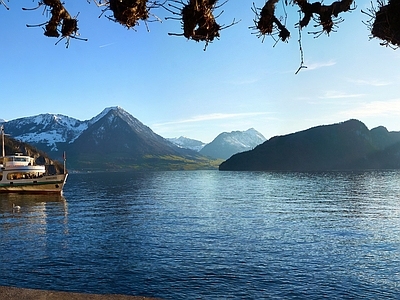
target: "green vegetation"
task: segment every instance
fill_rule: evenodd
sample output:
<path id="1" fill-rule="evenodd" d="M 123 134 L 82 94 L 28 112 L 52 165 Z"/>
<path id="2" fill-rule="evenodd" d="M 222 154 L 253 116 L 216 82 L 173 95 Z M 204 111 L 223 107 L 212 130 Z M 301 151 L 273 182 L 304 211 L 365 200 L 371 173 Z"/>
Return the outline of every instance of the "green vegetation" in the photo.
<path id="1" fill-rule="evenodd" d="M 219 159 L 211 159 L 202 156 L 190 157 L 185 157 L 174 155 L 145 155 L 140 158 L 131 158 L 124 156 L 116 156 L 114 153 L 112 156 L 86 155 L 82 155 L 69 157 L 67 166 L 69 170 L 78 171 L 143 171 L 150 170 L 154 171 L 159 170 L 201 170 L 217 169 L 223 160 Z"/>

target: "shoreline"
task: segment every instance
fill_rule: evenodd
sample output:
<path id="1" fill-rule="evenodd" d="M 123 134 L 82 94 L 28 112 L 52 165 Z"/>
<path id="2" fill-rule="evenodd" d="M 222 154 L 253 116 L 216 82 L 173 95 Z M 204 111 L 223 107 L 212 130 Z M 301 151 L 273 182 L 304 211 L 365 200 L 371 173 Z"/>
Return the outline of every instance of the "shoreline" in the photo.
<path id="1" fill-rule="evenodd" d="M 7 286 L 0 286 L 0 298 L 3 300 L 35 300 L 39 299 L 44 300 L 156 300 L 157 298 L 146 297 L 138 296 L 134 296 L 115 294 L 91 294 L 72 292 L 45 290 L 22 288 Z"/>

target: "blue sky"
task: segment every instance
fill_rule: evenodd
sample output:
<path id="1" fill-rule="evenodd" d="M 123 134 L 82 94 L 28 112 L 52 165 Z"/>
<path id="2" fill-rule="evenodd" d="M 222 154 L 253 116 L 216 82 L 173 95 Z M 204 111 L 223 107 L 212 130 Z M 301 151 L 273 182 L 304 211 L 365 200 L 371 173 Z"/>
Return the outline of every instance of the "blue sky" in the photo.
<path id="1" fill-rule="evenodd" d="M 8 120 L 45 113 L 63 114 L 81 120 L 88 120 L 109 106 L 120 106 L 163 137 L 185 136 L 210 143 L 220 132 L 254 128 L 267 137 L 291 133 L 319 125 L 337 123 L 353 118 L 358 119 L 371 128 L 382 125 L 392 131 L 400 131 L 400 96 L 399 92 L 400 74 L 400 51 L 380 46 L 377 39 L 370 40 L 368 29 L 362 22 L 369 18 L 360 12 L 371 5 L 369 1 L 357 2 L 356 10 L 342 15 L 344 19 L 336 32 L 316 38 L 306 32 L 315 30 L 312 24 L 302 32 L 302 44 L 306 68 L 294 75 L 300 64 L 298 32 L 294 25 L 298 20 L 297 7 L 287 7 L 287 27 L 292 32 L 288 43 L 275 43 L 269 36 L 262 42 L 249 27 L 253 25 L 252 0 L 230 0 L 215 13 L 224 11 L 217 21 L 220 25 L 229 25 L 235 18 L 241 22 L 220 32 L 221 36 L 204 50 L 204 44 L 167 34 L 182 32 L 180 22 L 164 19 L 172 14 L 160 8 L 150 11 L 164 22 L 148 22 L 149 33 L 143 21 L 133 30 L 129 30 L 103 16 L 99 18 L 101 11 L 94 3 L 89 4 L 86 0 L 65 0 L 65 6 L 71 15 L 79 15 L 79 33 L 87 42 L 72 39 L 67 50 L 63 40 L 56 46 L 57 39 L 44 37 L 41 27 L 27 28 L 25 24 L 40 24 L 47 20 L 42 7 L 34 11 L 22 11 L 21 7 L 33 7 L 38 3 L 30 0 L 9 0 L 10 11 L 0 5 L 0 43 L 1 63 L 0 96 L 2 107 L 0 118 Z M 283 15 L 282 2 L 277 5 L 277 15 Z M 263 7 L 264 1 L 255 0 L 256 6 Z"/>

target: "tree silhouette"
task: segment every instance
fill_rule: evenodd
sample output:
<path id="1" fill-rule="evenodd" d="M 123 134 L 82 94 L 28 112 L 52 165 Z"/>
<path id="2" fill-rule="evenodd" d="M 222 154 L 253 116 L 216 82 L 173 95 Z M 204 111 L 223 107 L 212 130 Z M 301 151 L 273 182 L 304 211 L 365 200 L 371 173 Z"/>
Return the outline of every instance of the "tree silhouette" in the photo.
<path id="1" fill-rule="evenodd" d="M 174 15 L 166 19 L 175 19 L 181 22 L 183 33 L 170 33 L 168 34 L 183 36 L 196 42 L 203 41 L 206 46 L 216 38 L 220 37 L 220 31 L 237 23 L 234 19 L 228 26 L 222 26 L 217 23 L 218 16 L 214 15 L 215 10 L 221 7 L 225 3 L 217 3 L 224 0 L 165 0 L 161 3 L 156 0 L 86 0 L 90 5 L 91 1 L 103 10 L 100 14 L 128 28 L 133 28 L 141 21 L 146 23 L 151 15 L 150 10 L 162 7 Z M 324 33 L 329 34 L 337 28 L 339 23 L 343 21 L 342 14 L 355 9 L 354 0 L 342 0 L 333 2 L 328 6 L 319 1 L 311 3 L 307 0 L 280 0 L 267 0 L 261 9 L 253 3 L 252 9 L 254 13 L 254 26 L 250 28 L 255 30 L 259 37 L 270 36 L 276 40 L 287 41 L 291 33 L 275 14 L 275 6 L 280 1 L 287 7 L 298 7 L 300 18 L 297 24 L 299 31 L 306 27 L 312 22 L 320 29 L 313 32 L 317 37 Z M 400 0 L 378 0 L 375 6 L 371 1 L 371 8 L 362 12 L 371 18 L 365 23 L 371 33 L 371 38 L 377 38 L 382 40 L 381 45 L 388 46 L 397 49 L 400 45 Z M 37 8 L 22 8 L 26 10 L 34 10 L 43 5 L 51 18 L 46 22 L 38 25 L 27 25 L 28 27 L 39 26 L 44 26 L 44 35 L 51 37 L 59 37 L 67 39 L 67 48 L 71 38 L 80 39 L 78 32 L 78 20 L 70 15 L 61 0 L 39 0 Z M 9 9 L 4 0 L 0 0 L 0 4 Z"/>

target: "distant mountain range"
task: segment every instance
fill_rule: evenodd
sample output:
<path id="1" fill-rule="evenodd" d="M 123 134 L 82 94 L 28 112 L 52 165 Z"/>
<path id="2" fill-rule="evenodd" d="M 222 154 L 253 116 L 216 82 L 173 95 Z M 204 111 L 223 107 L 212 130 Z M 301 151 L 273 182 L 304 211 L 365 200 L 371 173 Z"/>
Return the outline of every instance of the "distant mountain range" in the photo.
<path id="1" fill-rule="evenodd" d="M 252 149 L 266 140 L 264 136 L 253 128 L 243 131 L 224 132 L 220 134 L 211 142 L 207 144 L 200 141 L 184 137 L 174 138 L 167 139 L 180 147 L 197 151 L 201 154 L 216 159 L 226 159 L 234 154 Z"/>
<path id="2" fill-rule="evenodd" d="M 30 144 L 46 152 L 52 157 L 61 160 L 63 151 L 67 151 L 68 167 L 75 170 L 123 170 L 127 169 L 140 170 L 153 170 L 202 169 L 217 168 L 219 162 L 205 157 L 195 151 L 181 148 L 153 132 L 153 131 L 120 107 L 112 107 L 106 109 L 97 116 L 87 121 L 80 121 L 63 115 L 43 114 L 36 116 L 16 119 L 4 123 L 6 132 L 16 139 Z"/>
<path id="3" fill-rule="evenodd" d="M 181 169 L 201 169 L 218 168 L 219 163 L 224 159 L 235 153 L 250 149 L 266 139 L 253 129 L 243 132 L 222 133 L 211 143 L 207 145 L 203 142 L 183 137 L 172 139 L 164 139 L 120 107 L 110 107 L 105 109 L 98 115 L 87 121 L 82 121 L 66 116 L 58 114 L 41 114 L 36 116 L 20 118 L 8 121 L 0 120 L 0 124 L 4 124 L 7 133 L 14 138 L 23 142 L 28 143 L 58 160 L 62 160 L 62 152 L 67 151 L 68 167 L 76 170 L 121 169 L 137 169 L 141 170 L 162 169 L 170 170 Z"/>
<path id="4" fill-rule="evenodd" d="M 32 145 L 41 151 L 28 150 L 30 154 L 43 160 L 53 158 L 62 162 L 62 152 L 67 151 L 67 167 L 71 170 L 177 170 L 212 169 L 231 170 L 275 170 L 298 171 L 351 170 L 372 169 L 400 169 L 400 132 L 390 132 L 382 126 L 370 130 L 359 120 L 351 120 L 336 124 L 319 126 L 302 131 L 282 136 L 276 136 L 266 141 L 264 137 L 254 129 L 221 133 L 209 144 L 187 138 L 166 139 L 158 135 L 120 107 L 111 107 L 104 110 L 94 118 L 84 121 L 57 114 L 44 114 L 1 122 L 5 127 L 5 131 L 16 140 Z M 21 143 L 8 148 L 10 152 L 14 149 L 28 149 Z"/>
<path id="5" fill-rule="evenodd" d="M 234 154 L 249 150 L 264 142 L 266 139 L 262 134 L 252 128 L 245 131 L 233 131 L 229 133 L 225 132 L 220 134 L 210 143 L 204 146 L 199 152 L 200 154 L 215 158 L 226 159 L 230 157 Z"/>
<path id="6" fill-rule="evenodd" d="M 363 123 L 357 120 L 351 120 L 337 124 L 320 126 L 287 135 L 274 137 L 266 141 L 252 150 L 236 154 L 221 164 L 219 170 L 264 170 L 305 171 L 346 170 L 385 169 L 400 169 L 400 132 L 390 132 L 382 126 L 369 130 Z"/>

